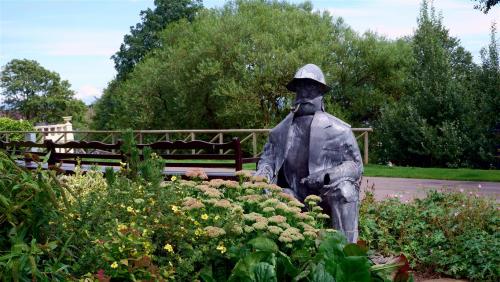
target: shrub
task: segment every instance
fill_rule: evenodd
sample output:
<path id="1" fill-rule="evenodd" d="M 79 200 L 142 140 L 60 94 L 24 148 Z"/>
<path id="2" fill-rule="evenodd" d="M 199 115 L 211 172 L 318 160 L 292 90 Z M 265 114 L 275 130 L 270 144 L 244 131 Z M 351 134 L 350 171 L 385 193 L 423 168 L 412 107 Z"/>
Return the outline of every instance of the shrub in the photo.
<path id="1" fill-rule="evenodd" d="M 30 131 L 34 130 L 34 128 L 32 124 L 28 121 L 22 120 L 15 120 L 8 118 L 4 117 L 0 117 L 0 131 Z M 24 140 L 24 135 L 22 134 L 12 134 L 8 137 L 10 141 L 20 141 Z"/>
<path id="2" fill-rule="evenodd" d="M 83 191 L 85 196 L 78 201 L 71 201 L 70 207 L 63 212 L 64 219 L 61 225 L 67 234 L 75 234 L 72 241 L 76 259 L 67 263 L 72 265 L 74 275 L 91 277 L 106 276 L 125 280 L 142 279 L 171 279 L 184 281 L 197 278 L 206 281 L 232 281 L 240 279 L 247 281 L 287 281 L 295 277 L 311 279 L 319 275 L 344 280 L 354 274 L 348 270 L 356 265 L 360 281 L 369 281 L 374 277 L 384 277 L 367 258 L 367 250 L 354 244 L 347 244 L 344 238 L 333 230 L 323 230 L 327 217 L 317 208 L 316 199 L 311 197 L 307 207 L 289 196 L 281 192 L 281 188 L 258 181 L 241 182 L 218 180 L 202 181 L 203 174 L 195 174 L 199 181 L 184 181 L 176 177 L 157 186 L 150 182 L 136 180 L 132 181 L 119 175 L 109 178 L 115 181 L 111 183 L 102 182 L 103 177 L 76 174 L 63 180 L 75 195 Z M 91 191 L 79 188 L 77 181 L 87 186 L 89 182 L 101 184 Z M 262 193 L 265 188 L 269 193 Z"/>
<path id="3" fill-rule="evenodd" d="M 367 241 L 370 247 L 384 254 L 395 254 L 404 253 L 416 268 L 422 270 L 428 270 L 459 278 L 465 278 L 477 281 L 498 281 L 500 260 L 500 243 L 499 239 L 500 213 L 495 203 L 491 200 L 469 193 L 431 191 L 425 199 L 418 199 L 411 203 L 404 204 L 395 199 L 390 199 L 380 202 L 374 202 L 373 194 L 369 193 L 362 203 L 360 211 L 360 237 Z"/>
<path id="4" fill-rule="evenodd" d="M 67 274 L 67 266 L 61 263 L 62 254 L 65 254 L 66 245 L 57 237 L 53 236 L 54 220 L 60 216 L 59 209 L 62 204 L 58 201 L 62 196 L 60 187 L 55 178 L 51 173 L 39 171 L 33 173 L 20 168 L 0 150 L 0 277 L 2 281 L 53 281 L 62 280 Z"/>
<path id="5" fill-rule="evenodd" d="M 144 150 L 145 158 L 138 163 L 134 152 L 129 153 L 131 164 L 122 164 L 120 171 L 106 170 L 106 178 L 97 169 L 84 173 L 78 168 L 74 176 L 60 176 L 57 180 L 52 172 L 37 171 L 33 174 L 18 167 L 4 154 L 0 153 L 0 253 L 0 277 L 7 280 L 64 281 L 82 279 L 86 281 L 191 281 L 195 280 L 212 281 L 339 281 L 387 281 L 394 276 L 399 282 L 408 280 L 408 265 L 405 259 L 386 265 L 374 265 L 367 257 L 367 249 L 364 245 L 348 244 L 340 233 L 324 227 L 328 218 L 316 204 L 320 199 L 317 195 L 306 198 L 306 206 L 283 192 L 280 187 L 262 182 L 262 178 L 249 176 L 246 172 L 239 172 L 240 181 L 213 180 L 205 181 L 206 174 L 200 171 L 190 173 L 194 180 L 187 181 L 175 176 L 169 181 L 159 181 L 164 179 L 158 171 L 161 159 L 149 150 Z"/>

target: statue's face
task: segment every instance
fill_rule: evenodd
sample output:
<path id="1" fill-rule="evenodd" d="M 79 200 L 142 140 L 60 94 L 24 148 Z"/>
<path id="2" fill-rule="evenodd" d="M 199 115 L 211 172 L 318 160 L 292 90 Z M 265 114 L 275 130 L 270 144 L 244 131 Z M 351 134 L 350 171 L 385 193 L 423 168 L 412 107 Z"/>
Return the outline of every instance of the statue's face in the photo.
<path id="1" fill-rule="evenodd" d="M 310 81 L 306 80 L 301 80 L 297 82 L 296 89 L 296 93 L 295 104 L 300 104 L 309 103 L 316 98 L 321 96 L 322 94 L 321 93 L 318 85 Z"/>
<path id="2" fill-rule="evenodd" d="M 318 85 L 313 82 L 306 80 L 299 80 L 296 85 L 296 95 L 293 110 L 296 115 L 309 115 L 313 114 L 317 111 L 322 110 L 322 94 Z"/>

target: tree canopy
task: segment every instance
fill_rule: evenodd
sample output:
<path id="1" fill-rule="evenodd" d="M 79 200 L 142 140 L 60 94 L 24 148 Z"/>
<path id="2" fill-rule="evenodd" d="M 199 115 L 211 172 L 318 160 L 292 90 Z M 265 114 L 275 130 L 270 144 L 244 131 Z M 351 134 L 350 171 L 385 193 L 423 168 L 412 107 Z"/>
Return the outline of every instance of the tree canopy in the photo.
<path id="1" fill-rule="evenodd" d="M 313 63 L 321 67 L 332 90 L 325 95 L 326 110 L 353 125 L 374 127 L 374 140 L 371 150 L 379 162 L 391 161 L 401 165 L 442 166 L 476 166 L 487 167 L 492 166 L 495 140 L 494 128 L 499 127 L 498 114 L 498 46 L 495 39 L 496 29 L 492 27 L 492 43 L 482 51 L 483 63 L 481 67 L 473 62 L 471 54 L 462 47 L 459 40 L 451 36 L 431 4 L 424 0 L 414 35 L 391 41 L 371 31 L 361 35 L 355 32 L 339 18 L 333 18 L 329 13 L 314 12 L 310 3 L 295 5 L 285 2 L 257 0 L 240 0 L 227 3 L 223 8 L 198 10 L 194 18 L 185 18 L 170 23 L 160 32 L 156 33 L 159 41 L 157 47 L 136 63 L 124 79 L 113 80 L 95 106 L 94 129 L 121 129 L 125 128 L 148 129 L 241 128 L 269 128 L 275 126 L 288 113 L 294 94 L 284 88 L 298 68 L 307 63 Z"/>
<path id="2" fill-rule="evenodd" d="M 146 54 L 152 50 L 161 46 L 161 42 L 158 34 L 170 23 L 177 21 L 181 19 L 193 20 L 198 10 L 202 8 L 202 0 L 154 0 L 155 10 L 148 9 L 141 11 L 140 14 L 142 21 L 129 29 L 131 33 L 124 36 L 124 42 L 122 43 L 118 52 L 111 57 L 114 61 L 118 79 L 124 79 L 126 75 L 132 71 L 135 65 L 143 59 Z"/>
<path id="3" fill-rule="evenodd" d="M 491 8 L 500 2 L 499 0 L 473 0 L 473 1 L 478 3 L 473 7 L 476 9 L 478 9 L 484 12 L 485 14 L 488 13 Z"/>
<path id="4" fill-rule="evenodd" d="M 22 59 L 13 59 L 5 65 L 1 73 L 0 84 L 2 91 L 3 101 L 5 110 L 20 113 L 26 119 L 36 122 L 48 122 L 50 123 L 62 121 L 62 116 L 69 115 L 74 115 L 77 121 L 83 114 L 86 108 L 83 102 L 74 98 L 74 93 L 70 88 L 71 86 L 67 80 L 61 80 L 60 76 L 55 72 L 47 70 L 34 60 Z"/>
<path id="5" fill-rule="evenodd" d="M 291 94 L 284 86 L 302 62 L 313 62 L 321 66 L 327 65 L 332 44 L 341 29 L 346 29 L 341 22 L 332 23 L 332 18 L 327 14 L 312 13 L 309 6 L 298 6 L 277 2 L 267 3 L 260 1 L 239 1 L 227 4 L 222 10 L 203 10 L 192 24 L 185 20 L 169 25 L 160 36 L 165 45 L 138 64 L 125 83 L 118 82 L 108 88 L 96 106 L 97 126 L 101 128 L 119 128 L 129 125 L 136 128 L 191 128 L 266 127 L 274 124 L 288 112 Z M 119 117 L 122 112 L 130 113 L 125 119 Z M 326 72 L 326 77 L 331 77 L 332 72 Z"/>
<path id="6" fill-rule="evenodd" d="M 489 141 L 485 135 L 487 131 L 481 115 L 477 97 L 478 93 L 475 83 L 476 67 L 472 60 L 471 54 L 463 49 L 457 39 L 449 36 L 448 31 L 443 25 L 441 17 L 437 16 L 433 7 L 424 0 L 418 20 L 418 27 L 412 39 L 413 52 L 416 63 L 412 64 L 406 87 L 407 93 L 399 103 L 391 104 L 383 110 L 379 126 L 384 156 L 393 163 L 420 166 L 447 166 L 452 167 L 477 165 L 491 157 L 486 155 Z"/>

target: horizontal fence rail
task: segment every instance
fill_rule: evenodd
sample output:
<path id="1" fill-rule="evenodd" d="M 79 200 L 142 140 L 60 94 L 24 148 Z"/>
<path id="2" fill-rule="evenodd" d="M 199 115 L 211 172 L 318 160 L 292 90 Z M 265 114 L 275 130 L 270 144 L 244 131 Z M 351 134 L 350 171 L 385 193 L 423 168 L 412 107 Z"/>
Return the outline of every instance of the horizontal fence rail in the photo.
<path id="1" fill-rule="evenodd" d="M 132 131 L 138 144 L 146 144 L 161 141 L 172 141 L 176 140 L 189 141 L 200 140 L 217 143 L 224 143 L 235 137 L 239 137 L 243 148 L 250 153 L 252 158 L 258 158 L 262 152 L 263 146 L 271 129 L 190 129 L 188 130 L 136 130 Z M 71 141 L 98 141 L 104 143 L 114 143 L 123 138 L 125 131 L 113 130 L 109 131 L 93 130 L 74 130 L 70 131 L 0 131 L 0 140 L 5 142 L 26 140 L 40 143 L 50 138 L 49 134 L 57 134 L 57 139 L 52 139 L 55 143 L 59 143 Z M 373 128 L 351 128 L 363 152 L 363 161 L 366 165 L 369 160 L 369 133 L 373 132 Z M 193 149 L 191 154 L 202 154 L 201 150 L 197 151 Z M 228 154 L 229 150 L 226 151 L 221 149 L 219 154 Z M 170 152 L 174 155 L 175 151 Z"/>

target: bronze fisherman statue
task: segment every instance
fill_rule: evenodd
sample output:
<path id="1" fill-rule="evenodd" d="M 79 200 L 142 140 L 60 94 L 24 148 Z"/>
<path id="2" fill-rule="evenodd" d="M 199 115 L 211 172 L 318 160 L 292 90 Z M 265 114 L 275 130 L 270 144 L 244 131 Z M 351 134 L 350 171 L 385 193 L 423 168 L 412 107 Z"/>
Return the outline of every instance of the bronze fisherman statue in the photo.
<path id="1" fill-rule="evenodd" d="M 360 179 L 363 171 L 363 166 L 357 143 L 349 125 L 324 111 L 323 95 L 330 90 L 325 81 L 324 76 L 320 68 L 313 64 L 307 64 L 299 69 L 292 80 L 288 83 L 287 88 L 296 93 L 293 111 L 271 131 L 260 160 L 256 174 L 266 177 L 270 183 L 277 184 L 302 202 L 309 195 L 313 194 L 321 196 L 323 206 L 330 213 L 333 227 L 345 234 L 349 242 L 356 242 L 358 234 L 359 190 Z"/>

